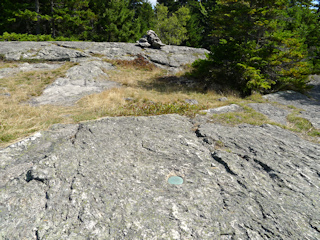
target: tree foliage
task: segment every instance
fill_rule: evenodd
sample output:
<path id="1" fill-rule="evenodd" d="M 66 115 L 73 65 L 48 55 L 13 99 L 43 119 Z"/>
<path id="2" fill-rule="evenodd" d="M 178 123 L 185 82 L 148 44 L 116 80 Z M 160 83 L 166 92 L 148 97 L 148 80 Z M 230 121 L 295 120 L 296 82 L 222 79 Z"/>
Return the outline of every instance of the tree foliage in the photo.
<path id="1" fill-rule="evenodd" d="M 135 41 L 144 34 L 146 30 L 154 25 L 154 13 L 151 4 L 144 0 L 84 0 L 21 0 L 13 1 L 3 0 L 0 4 L 0 34 L 6 32 L 10 33 L 42 35 L 52 35 L 53 38 L 62 37 L 81 40 L 110 41 Z"/>
<path id="2" fill-rule="evenodd" d="M 146 0 L 1 0 L 0 5 L 0 40 L 75 40 L 135 42 L 150 29 L 154 29 L 164 43 L 197 47 L 203 47 L 212 51 L 207 60 L 196 62 L 194 74 L 208 85 L 219 84 L 238 89 L 245 93 L 253 91 L 267 92 L 283 88 L 302 89 L 306 86 L 306 76 L 310 73 L 320 73 L 320 1 L 272 0 L 159 0 L 155 8 Z"/>
<path id="3" fill-rule="evenodd" d="M 179 8 L 176 12 L 169 14 L 168 7 L 161 4 L 157 6 L 156 11 L 156 15 L 157 23 L 155 27 L 157 33 L 162 41 L 166 44 L 172 44 L 179 45 L 183 41 L 187 39 L 187 32 L 186 25 L 190 17 L 190 12 L 187 7 L 183 7 Z"/>
<path id="4" fill-rule="evenodd" d="M 210 54 L 208 62 L 199 62 L 195 64 L 196 68 L 195 74 L 201 75 L 204 80 L 208 83 L 226 84 L 230 87 L 236 88 L 245 93 L 249 93 L 254 90 L 255 91 L 265 92 L 270 90 L 283 88 L 302 89 L 306 86 L 306 76 L 310 73 L 311 65 L 309 60 L 308 47 L 306 40 L 306 32 L 298 28 L 292 29 L 288 28 L 288 15 L 290 7 L 288 2 L 283 0 L 254 1 L 220 0 L 215 3 L 214 14 L 210 14 L 211 31 L 211 35 L 215 41 L 211 48 L 212 54 Z"/>

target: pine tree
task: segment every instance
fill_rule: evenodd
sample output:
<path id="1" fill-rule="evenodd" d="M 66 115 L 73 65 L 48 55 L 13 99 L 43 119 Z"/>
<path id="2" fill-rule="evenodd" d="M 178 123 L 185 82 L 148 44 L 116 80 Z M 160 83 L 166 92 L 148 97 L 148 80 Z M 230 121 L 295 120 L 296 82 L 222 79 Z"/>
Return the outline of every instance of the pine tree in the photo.
<path id="1" fill-rule="evenodd" d="M 8 32 L 10 31 L 10 27 L 14 29 L 16 29 L 18 25 L 17 20 L 15 16 L 15 10 L 22 5 L 18 2 L 14 3 L 12 1 L 8 0 L 1 0 L 0 3 L 0 34 L 1 36 L 4 32 Z"/>
<path id="2" fill-rule="evenodd" d="M 97 41 L 109 41 L 111 42 L 116 41 L 131 42 L 136 41 L 136 32 L 138 32 L 139 26 L 134 24 L 134 18 L 135 14 L 134 10 L 130 9 L 129 6 L 130 3 L 129 0 L 112 0 L 108 1 L 100 0 L 95 0 L 92 7 L 93 11 L 97 14 L 98 21 L 95 22 L 95 31 L 93 39 Z"/>
<path id="3" fill-rule="evenodd" d="M 54 30 L 54 35 L 60 36 L 69 37 L 82 40 L 89 40 L 90 33 L 93 28 L 93 22 L 95 21 L 96 17 L 95 13 L 91 10 L 89 6 L 90 0 L 71 0 L 67 1 L 61 0 L 51 0 L 50 8 L 53 8 L 50 11 L 51 18 L 49 19 L 52 26 L 52 30 Z"/>
<path id="4" fill-rule="evenodd" d="M 186 5 L 190 10 L 190 18 L 188 21 L 186 26 L 187 30 L 188 39 L 185 43 L 185 45 L 193 47 L 206 47 L 210 49 L 209 45 L 207 45 L 208 39 L 208 33 L 206 32 L 207 28 L 207 15 L 204 7 L 201 2 L 200 2 L 196 0 L 192 0 L 194 1 L 189 1 L 187 5 Z"/>
<path id="5" fill-rule="evenodd" d="M 155 28 L 157 33 L 162 41 L 166 44 L 172 44 L 179 45 L 183 41 L 187 39 L 187 32 L 186 25 L 190 17 L 190 10 L 186 7 L 181 7 L 175 12 L 170 15 L 167 7 L 159 3 L 156 8 L 156 14 L 157 22 Z"/>
<path id="6" fill-rule="evenodd" d="M 171 12 L 169 13 L 177 11 L 179 7 L 179 5 L 178 1 L 172 0 L 157 0 L 157 4 L 162 5 L 168 8 L 168 12 Z"/>
<path id="7" fill-rule="evenodd" d="M 290 1 L 289 7 L 287 11 L 287 15 L 286 28 L 293 32 L 297 32 L 297 34 L 303 38 L 308 48 L 308 52 L 309 58 L 312 63 L 313 67 L 313 71 L 318 72 L 320 71 L 320 23 L 319 14 L 320 14 L 314 5 L 314 1 Z"/>
<path id="8" fill-rule="evenodd" d="M 288 5 L 287 1 L 278 0 L 258 1 L 219 0 L 210 15 L 211 33 L 216 42 L 211 49 L 210 61 L 197 66 L 205 79 L 210 82 L 217 82 L 221 84 L 227 84 L 231 87 L 236 87 L 249 94 L 251 90 L 260 91 L 265 91 L 274 88 L 289 87 L 298 89 L 302 89 L 306 83 L 305 79 L 310 69 L 307 59 L 308 55 L 307 48 L 303 38 L 296 32 L 286 29 L 286 13 Z M 209 68 L 207 72 L 203 74 L 203 69 L 204 65 Z"/>
<path id="9" fill-rule="evenodd" d="M 129 8 L 133 10 L 135 14 L 134 17 L 134 24 L 136 27 L 135 37 L 136 41 L 138 39 L 145 34 L 147 30 L 153 29 L 155 24 L 155 20 L 154 11 L 151 4 L 148 1 L 144 0 L 131 0 L 129 7 Z"/>

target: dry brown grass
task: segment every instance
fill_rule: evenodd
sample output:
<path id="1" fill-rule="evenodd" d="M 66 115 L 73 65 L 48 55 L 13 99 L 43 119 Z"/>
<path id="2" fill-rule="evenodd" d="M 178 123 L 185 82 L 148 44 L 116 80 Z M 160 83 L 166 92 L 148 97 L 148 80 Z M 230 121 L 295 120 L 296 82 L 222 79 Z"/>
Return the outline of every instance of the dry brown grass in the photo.
<path id="1" fill-rule="evenodd" d="M 0 147 L 3 147 L 19 139 L 27 136 L 37 131 L 46 129 L 56 123 L 74 123 L 109 116 L 150 115 L 174 113 L 193 116 L 201 110 L 221 106 L 240 100 L 236 95 L 229 95 L 227 102 L 218 101 L 222 96 L 213 92 L 205 91 L 199 86 L 194 85 L 189 87 L 181 81 L 181 75 L 171 76 L 165 71 L 158 68 L 149 68 L 149 65 L 141 60 L 133 62 L 128 61 L 116 62 L 117 70 L 108 72 L 110 80 L 121 83 L 123 87 L 109 90 L 99 93 L 90 95 L 83 98 L 74 106 L 70 107 L 52 106 L 51 105 L 35 107 L 24 103 L 33 97 L 40 95 L 45 87 L 59 77 L 64 76 L 65 72 L 74 64 L 66 62 L 61 68 L 51 71 L 36 71 L 17 74 L 6 78 L 0 79 L 0 106 Z M 190 105 L 185 102 L 186 99 L 194 99 L 198 101 L 199 105 Z M 4 66 L 8 67 L 15 63 L 0 62 L 0 68 Z M 12 96 L 3 95 L 2 92 L 8 93 Z"/>
<path id="2" fill-rule="evenodd" d="M 2 60 L 0 60 L 0 69 L 3 68 L 8 68 L 15 67 L 18 65 L 14 62 L 5 62 Z"/>
<path id="3" fill-rule="evenodd" d="M 67 109 L 65 108 L 59 108 L 51 106 L 33 107 L 23 103 L 35 96 L 40 95 L 44 88 L 58 77 L 63 76 L 67 69 L 74 64 L 68 63 L 58 69 L 53 71 L 35 71 L 16 74 L 13 76 L 0 79 L 0 86 L 1 90 L 0 95 L 0 146 L 5 145 L 15 140 L 28 135 L 39 130 L 44 129 L 57 122 L 65 122 L 61 117 Z M 0 66 L 7 64 L 2 62 Z"/>

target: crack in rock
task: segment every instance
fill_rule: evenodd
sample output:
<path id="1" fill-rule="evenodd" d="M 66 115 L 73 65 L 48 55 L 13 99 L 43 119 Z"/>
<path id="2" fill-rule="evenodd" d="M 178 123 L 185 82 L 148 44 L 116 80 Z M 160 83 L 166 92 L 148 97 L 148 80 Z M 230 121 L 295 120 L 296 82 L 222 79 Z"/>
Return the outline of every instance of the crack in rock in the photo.
<path id="1" fill-rule="evenodd" d="M 319 224 L 317 214 L 320 210 L 319 177 L 320 168 L 316 156 L 320 149 L 319 145 L 308 142 L 285 130 L 270 126 L 251 126 L 231 127 L 210 123 L 200 124 L 197 132 L 191 130 L 194 125 L 188 118 L 176 115 L 163 115 L 148 117 L 129 117 L 107 118 L 75 125 L 56 125 L 47 132 L 43 132 L 40 137 L 21 148 L 8 148 L 0 152 L 1 156 L 12 156 L 11 158 L 1 157 L 5 167 L 1 172 L 13 179 L 0 186 L 0 204 L 0 221 L 0 236 L 9 239 L 35 239 L 37 234 L 40 239 L 85 239 L 89 236 L 94 239 L 245 239 L 320 239 Z M 180 185 L 170 185 L 167 181 L 169 174 L 183 174 L 184 183 Z M 220 139 L 228 148 L 211 150 L 210 139 Z M 22 171 L 13 171 L 15 164 L 21 164 Z M 210 141 L 202 141 L 206 137 Z M 26 165 L 32 161 L 32 166 Z"/>
<path id="2" fill-rule="evenodd" d="M 234 171 L 233 172 L 230 168 L 227 163 L 227 161 L 226 163 L 223 159 L 222 161 L 222 159 L 216 152 L 212 153 L 212 155 L 213 159 L 217 161 L 219 163 L 223 165 L 227 172 L 231 174 L 232 175 L 237 176 L 237 175 Z"/>

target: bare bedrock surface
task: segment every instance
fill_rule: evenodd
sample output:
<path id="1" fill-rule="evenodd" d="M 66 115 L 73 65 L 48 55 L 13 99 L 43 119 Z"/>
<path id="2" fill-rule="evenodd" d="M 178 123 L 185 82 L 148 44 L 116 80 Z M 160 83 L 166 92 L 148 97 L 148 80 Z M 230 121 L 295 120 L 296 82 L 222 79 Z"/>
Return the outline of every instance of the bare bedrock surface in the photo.
<path id="1" fill-rule="evenodd" d="M 210 122 L 209 117 L 201 115 L 193 119 L 176 115 L 163 115 L 150 117 L 128 117 L 108 118 L 72 125 L 54 125 L 50 130 L 37 133 L 0 151 L 0 239 L 140 239 L 253 239 L 301 239 L 316 240 L 320 238 L 320 145 L 300 138 L 294 133 L 273 125 L 252 126 L 242 125 L 234 127 L 221 125 Z M 17 68 L 8 68 L 0 70 L 0 78 L 23 71 L 49 70 L 60 66 L 60 61 L 72 61 L 80 63 L 69 69 L 65 77 L 59 78 L 45 89 L 42 95 L 31 100 L 31 104 L 37 105 L 46 104 L 71 105 L 85 95 L 120 86 L 108 80 L 108 71 L 115 68 L 104 59 L 134 59 L 139 54 L 158 66 L 175 71 L 184 65 L 205 57 L 206 50 L 183 47 L 166 46 L 159 50 L 141 48 L 129 43 L 49 42 L 40 43 L 30 42 L 0 42 L 0 56 L 7 60 L 59 61 L 55 64 L 41 63 L 31 63 L 17 64 Z M 274 121 L 286 125 L 286 117 L 292 110 L 285 106 L 292 105 L 299 109 L 301 115 L 319 129 L 320 109 L 319 104 L 320 76 L 313 76 L 311 83 L 315 87 L 306 95 L 290 91 L 276 93 L 265 96 L 269 102 L 248 105 Z M 206 111 L 211 114 L 243 110 L 238 106 L 231 105 Z M 175 175 L 183 179 L 183 184 L 170 184 L 167 179 Z"/>
<path id="2" fill-rule="evenodd" d="M 320 146 L 302 139 L 291 132 L 272 125 L 255 126 L 245 125 L 230 127 L 205 122 L 196 129 L 190 119 L 175 114 L 150 117 L 129 117 L 107 118 L 75 125 L 55 125 L 48 131 L 42 132 L 0 151 L 0 238 L 5 239 L 320 239 L 320 167 L 319 162 Z M 185 181 L 180 185 L 170 185 L 167 180 L 171 176 L 180 176 Z"/>
<path id="3" fill-rule="evenodd" d="M 79 63 L 80 64 L 69 69 L 65 77 L 56 79 L 51 85 L 47 86 L 42 95 L 28 102 L 33 105 L 42 105 L 46 104 L 71 106 L 86 95 L 101 92 L 108 89 L 121 86 L 120 84 L 109 81 L 107 71 L 116 68 L 105 61 L 112 59 L 133 60 L 139 56 L 158 67 L 166 69 L 171 72 L 176 72 L 181 70 L 185 64 L 190 64 L 200 58 L 205 59 L 207 50 L 188 47 L 174 46 L 164 46 L 162 49 L 142 48 L 133 43 L 112 43 L 104 42 L 100 43 L 90 42 L 0 42 L 0 58 L 12 61 L 51 61 L 53 62 L 70 61 Z M 11 68 L 0 69 L 0 78 L 1 78 L 23 71 L 46 70 L 61 66 L 57 64 L 40 63 L 36 64 L 23 63 Z"/>
<path id="4" fill-rule="evenodd" d="M 151 62 L 156 64 L 158 66 L 166 68 L 178 68 L 185 64 L 190 64 L 200 58 L 206 58 L 205 54 L 210 52 L 204 49 L 198 49 L 189 47 L 173 46 L 165 46 L 160 49 L 142 48 L 134 43 L 98 42 L 0 42 L 0 54 L 7 60 L 18 60 L 22 59 L 27 60 L 72 61 L 86 60 L 95 57 L 110 59 L 121 59 L 132 60 L 138 55 L 142 55 Z"/>
<path id="5" fill-rule="evenodd" d="M 80 63 L 80 64 L 70 68 L 67 72 L 65 77 L 56 79 L 54 82 L 46 87 L 41 96 L 32 99 L 29 103 L 33 105 L 42 105 L 46 104 L 59 105 L 63 105 L 65 106 L 72 105 L 78 100 L 85 96 L 90 94 L 104 91 L 104 90 L 121 86 L 118 83 L 108 80 L 108 74 L 104 73 L 115 68 L 112 64 L 106 62 L 100 61 L 88 61 Z"/>

